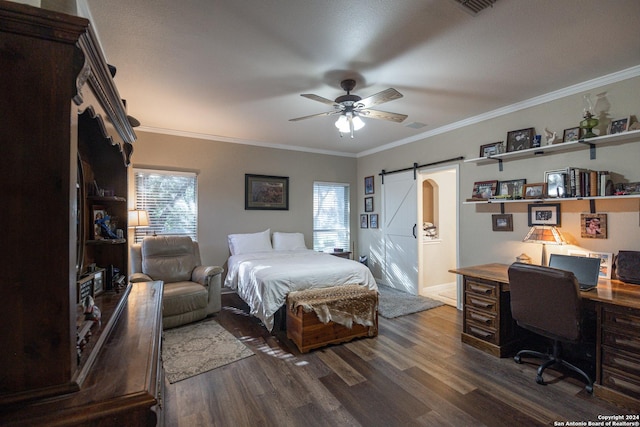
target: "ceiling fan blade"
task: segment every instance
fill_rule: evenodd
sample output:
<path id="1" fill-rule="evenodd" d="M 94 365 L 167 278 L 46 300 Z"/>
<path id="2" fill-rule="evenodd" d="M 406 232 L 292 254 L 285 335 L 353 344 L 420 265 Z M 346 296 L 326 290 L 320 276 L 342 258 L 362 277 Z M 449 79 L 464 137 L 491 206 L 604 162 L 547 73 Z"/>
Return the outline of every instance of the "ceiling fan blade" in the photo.
<path id="1" fill-rule="evenodd" d="M 301 96 L 306 98 L 320 102 L 329 105 L 339 107 L 341 107 L 341 105 L 336 103 L 335 101 L 313 94 L 301 94 Z"/>
<path id="2" fill-rule="evenodd" d="M 341 113 L 343 111 L 339 110 L 334 110 L 336 111 L 332 111 L 321 113 L 306 116 L 290 119 L 288 120 L 290 121 L 298 121 L 307 119 L 315 117 L 327 116 Z"/>
<path id="3" fill-rule="evenodd" d="M 405 120 L 408 116 L 407 115 L 395 113 L 369 109 L 360 109 L 356 111 L 363 117 L 391 121 L 398 123 L 400 123 Z"/>
<path id="4" fill-rule="evenodd" d="M 397 99 L 401 98 L 404 96 L 394 88 L 390 88 L 385 90 L 358 101 L 358 105 L 362 104 L 364 108 L 369 108 L 373 106 Z"/>

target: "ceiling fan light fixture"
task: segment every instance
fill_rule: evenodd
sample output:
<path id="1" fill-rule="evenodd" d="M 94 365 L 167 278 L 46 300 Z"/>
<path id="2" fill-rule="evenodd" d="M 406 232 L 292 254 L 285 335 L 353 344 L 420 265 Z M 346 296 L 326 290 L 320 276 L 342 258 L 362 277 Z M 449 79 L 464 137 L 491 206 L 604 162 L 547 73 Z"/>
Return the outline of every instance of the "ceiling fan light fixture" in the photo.
<path id="1" fill-rule="evenodd" d="M 353 120 L 352 118 L 353 127 L 354 131 L 357 131 L 364 127 L 365 125 L 364 121 L 357 115 L 354 115 Z"/>
<path id="2" fill-rule="evenodd" d="M 350 131 L 349 121 L 346 116 L 347 115 L 341 114 L 338 119 L 335 123 L 336 128 L 338 128 L 339 132 L 342 133 L 349 133 Z"/>

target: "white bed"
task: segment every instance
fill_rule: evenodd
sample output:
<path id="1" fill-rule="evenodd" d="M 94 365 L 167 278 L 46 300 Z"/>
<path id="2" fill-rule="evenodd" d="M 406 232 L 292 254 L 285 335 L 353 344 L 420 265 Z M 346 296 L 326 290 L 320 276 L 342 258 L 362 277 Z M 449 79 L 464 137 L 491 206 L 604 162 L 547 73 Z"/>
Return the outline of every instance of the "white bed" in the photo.
<path id="1" fill-rule="evenodd" d="M 274 233 L 274 243 L 272 248 L 264 241 L 256 245 L 255 239 L 251 244 L 233 238 L 239 236 L 243 238 L 250 235 L 229 235 L 229 244 L 232 255 L 228 261 L 228 271 L 225 281 L 225 286 L 235 290 L 242 299 L 249 305 L 252 315 L 260 319 L 269 331 L 273 329 L 275 312 L 285 304 L 286 296 L 290 291 L 346 285 L 360 285 L 372 290 L 377 290 L 377 284 L 370 270 L 361 263 L 304 248 L 304 241 L 300 242 L 300 236 L 291 236 L 298 233 Z M 264 240 L 264 236 L 255 236 L 263 233 L 255 233 L 251 235 Z M 268 235 L 269 229 L 264 232 Z"/>

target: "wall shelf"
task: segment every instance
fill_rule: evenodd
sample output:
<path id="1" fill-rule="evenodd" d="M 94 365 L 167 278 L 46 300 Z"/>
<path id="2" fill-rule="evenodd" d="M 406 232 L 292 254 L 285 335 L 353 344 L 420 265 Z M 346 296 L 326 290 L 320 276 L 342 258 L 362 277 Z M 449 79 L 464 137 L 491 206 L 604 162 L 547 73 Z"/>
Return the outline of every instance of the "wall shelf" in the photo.
<path id="1" fill-rule="evenodd" d="M 640 141 L 640 130 L 635 130 L 617 134 L 600 136 L 588 139 L 582 139 L 578 141 L 567 142 L 522 150 L 518 151 L 502 153 L 487 157 L 482 157 L 467 159 L 462 162 L 467 163 L 475 163 L 479 165 L 494 163 L 498 162 L 500 171 L 502 171 L 502 162 L 507 161 L 542 156 L 542 155 L 584 150 L 588 149 L 592 160 L 596 158 L 595 150 L 597 146 L 617 145 Z"/>
<path id="2" fill-rule="evenodd" d="M 496 199 L 482 200 L 464 201 L 463 204 L 494 204 L 517 203 L 544 203 L 555 202 L 555 203 L 571 201 L 590 200 L 611 200 L 634 199 L 640 199 L 640 194 L 630 194 L 628 195 L 596 196 L 580 197 L 556 198 L 532 199 Z"/>

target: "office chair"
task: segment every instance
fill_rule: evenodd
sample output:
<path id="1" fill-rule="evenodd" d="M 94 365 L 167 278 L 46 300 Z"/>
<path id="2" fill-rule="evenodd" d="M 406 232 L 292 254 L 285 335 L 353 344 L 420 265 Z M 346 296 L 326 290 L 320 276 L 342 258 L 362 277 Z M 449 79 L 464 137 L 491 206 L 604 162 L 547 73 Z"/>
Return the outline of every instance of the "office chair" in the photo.
<path id="1" fill-rule="evenodd" d="M 516 363 L 521 363 L 521 356 L 531 356 L 548 360 L 537 368 L 536 383 L 545 384 L 542 375 L 546 368 L 559 365 L 563 366 L 577 373 L 584 378 L 587 383 L 586 389 L 589 394 L 593 392 L 593 380 L 581 369 L 563 359 L 561 352 L 561 342 L 580 343 L 582 338 L 581 331 L 582 318 L 581 313 L 581 299 L 577 280 L 572 272 L 541 266 L 519 263 L 515 262 L 508 268 L 512 316 L 519 326 L 553 340 L 553 350 L 551 355 L 531 350 L 520 350 L 514 358 Z"/>

